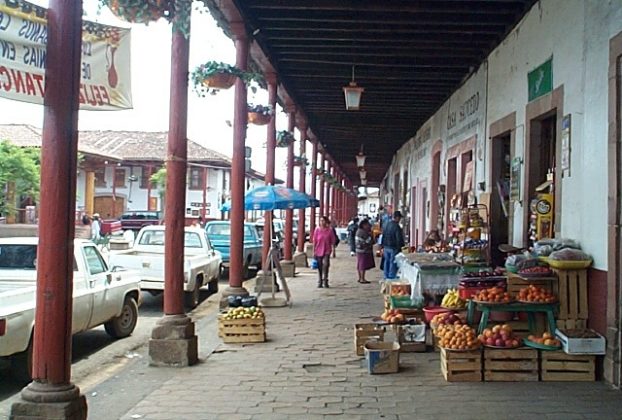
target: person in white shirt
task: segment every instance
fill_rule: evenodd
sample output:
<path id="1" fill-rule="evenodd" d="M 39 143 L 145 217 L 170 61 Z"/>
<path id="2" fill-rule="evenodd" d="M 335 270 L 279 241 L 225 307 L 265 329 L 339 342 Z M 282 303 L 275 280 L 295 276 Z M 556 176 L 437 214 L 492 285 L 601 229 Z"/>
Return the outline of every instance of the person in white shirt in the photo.
<path id="1" fill-rule="evenodd" d="M 98 213 L 94 213 L 92 218 L 91 227 L 91 238 L 92 240 L 96 240 L 100 238 L 101 230 L 101 224 L 100 217 Z"/>

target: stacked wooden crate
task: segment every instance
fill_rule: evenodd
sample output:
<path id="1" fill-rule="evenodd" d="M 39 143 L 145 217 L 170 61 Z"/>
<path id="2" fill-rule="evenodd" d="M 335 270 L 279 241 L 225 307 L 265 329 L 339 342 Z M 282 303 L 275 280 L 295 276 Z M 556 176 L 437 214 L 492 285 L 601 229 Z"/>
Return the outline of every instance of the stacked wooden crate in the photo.
<path id="1" fill-rule="evenodd" d="M 384 339 L 384 328 L 375 324 L 369 323 L 364 324 L 355 324 L 354 329 L 354 344 L 355 352 L 357 356 L 365 356 L 364 347 L 365 343 L 369 341 L 375 341 L 382 342 Z"/>
<path id="2" fill-rule="evenodd" d="M 266 340 L 265 325 L 265 317 L 262 317 L 254 319 L 225 319 L 225 317 L 221 315 L 218 319 L 218 334 L 224 343 L 250 343 L 265 342 Z"/>
<path id="3" fill-rule="evenodd" d="M 444 377 L 448 382 L 478 382 L 482 381 L 482 355 L 480 350 L 460 352 L 449 351 L 444 349 L 440 349 L 440 360 L 441 370 Z"/>
<path id="4" fill-rule="evenodd" d="M 588 317 L 588 296 L 587 273 L 587 269 L 573 270 L 569 270 L 553 269 L 558 278 L 559 286 L 558 297 L 559 295 L 559 313 L 557 317 L 557 327 L 563 329 L 586 328 Z"/>
<path id="5" fill-rule="evenodd" d="M 528 348 L 510 349 L 502 349 L 484 348 L 484 381 L 539 381 L 538 350 Z"/>

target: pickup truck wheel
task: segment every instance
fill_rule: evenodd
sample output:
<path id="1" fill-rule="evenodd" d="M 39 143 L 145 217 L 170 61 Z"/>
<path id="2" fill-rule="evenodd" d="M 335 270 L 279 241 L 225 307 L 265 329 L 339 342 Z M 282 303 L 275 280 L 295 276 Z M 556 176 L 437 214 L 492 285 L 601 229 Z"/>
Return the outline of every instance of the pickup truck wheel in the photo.
<path id="1" fill-rule="evenodd" d="M 198 306 L 200 299 L 200 287 L 201 287 L 200 283 L 197 278 L 197 281 L 195 282 L 195 286 L 193 290 L 189 292 L 185 292 L 184 299 L 185 297 L 185 304 L 187 308 L 192 309 L 196 308 Z"/>
<path id="2" fill-rule="evenodd" d="M 120 315 L 108 321 L 104 325 L 106 331 L 112 338 L 123 338 L 131 335 L 137 323 L 138 317 L 138 306 L 134 298 L 127 296 L 124 301 L 122 310 Z"/>
<path id="3" fill-rule="evenodd" d="M 218 280 L 217 278 L 212 280 L 208 283 L 208 292 L 209 294 L 213 294 L 217 293 L 219 288 Z"/>
<path id="4" fill-rule="evenodd" d="M 11 376 L 17 381 L 21 383 L 27 383 L 31 382 L 32 378 L 32 356 L 33 348 L 32 337 L 27 349 L 20 353 L 11 356 L 11 361 L 10 368 Z"/>
<path id="5" fill-rule="evenodd" d="M 249 262 L 246 262 L 243 267 L 242 277 L 244 281 L 245 280 L 250 278 L 250 273 Z"/>

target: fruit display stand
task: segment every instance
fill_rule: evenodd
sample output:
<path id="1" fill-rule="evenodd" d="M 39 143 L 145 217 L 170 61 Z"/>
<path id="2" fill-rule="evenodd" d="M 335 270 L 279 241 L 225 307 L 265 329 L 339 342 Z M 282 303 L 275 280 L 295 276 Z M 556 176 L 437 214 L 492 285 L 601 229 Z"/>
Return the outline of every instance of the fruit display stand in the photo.
<path id="1" fill-rule="evenodd" d="M 484 350 L 483 362 L 484 376 L 484 381 L 538 381 L 539 377 L 538 350 L 529 348 L 507 349 L 499 349 L 486 347 Z"/>
<path id="2" fill-rule="evenodd" d="M 365 356 L 364 345 L 369 341 L 373 341 L 382 342 L 384 339 L 384 327 L 376 324 L 370 323 L 363 324 L 355 324 L 354 329 L 354 342 L 355 352 L 357 356 Z"/>
<path id="3" fill-rule="evenodd" d="M 535 312 L 542 312 L 546 313 L 549 331 L 553 332 L 556 328 L 554 313 L 557 304 L 553 303 L 508 303 L 504 304 L 477 302 L 469 300 L 467 307 L 468 308 L 467 317 L 467 323 L 472 324 L 475 310 L 480 310 L 482 314 L 478 329 L 478 333 L 482 333 L 488 324 L 489 316 L 491 311 L 502 312 L 527 312 L 530 332 L 536 332 L 536 325 Z"/>
<path id="4" fill-rule="evenodd" d="M 265 316 L 261 309 L 251 308 L 232 308 L 225 314 L 218 315 L 218 335 L 225 344 L 236 343 L 249 343 L 266 342 Z M 247 317 L 235 315 L 236 311 L 247 310 L 253 309 L 260 315 Z"/>
<path id="5" fill-rule="evenodd" d="M 443 348 L 440 351 L 440 363 L 442 374 L 446 381 L 451 382 L 482 382 L 482 355 L 481 350 L 477 350 L 461 352 L 447 350 Z"/>
<path id="6" fill-rule="evenodd" d="M 540 351 L 541 369 L 540 377 L 542 381 L 595 381 L 596 377 L 595 372 L 595 360 L 596 356 L 592 355 L 573 355 L 567 354 L 562 351 Z"/>

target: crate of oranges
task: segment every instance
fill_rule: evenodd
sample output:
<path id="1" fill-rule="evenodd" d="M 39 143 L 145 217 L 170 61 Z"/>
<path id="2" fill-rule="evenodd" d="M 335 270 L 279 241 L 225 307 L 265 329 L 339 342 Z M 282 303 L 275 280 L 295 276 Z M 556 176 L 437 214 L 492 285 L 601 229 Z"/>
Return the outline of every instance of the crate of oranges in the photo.
<path id="1" fill-rule="evenodd" d="M 512 302 L 513 300 L 507 292 L 503 288 L 499 287 L 492 287 L 479 292 L 473 296 L 473 301 L 478 303 L 499 304 L 503 304 Z"/>
<path id="2" fill-rule="evenodd" d="M 557 302 L 557 297 L 548 290 L 543 288 L 532 285 L 529 285 L 528 287 L 521 289 L 518 294 L 517 301 L 525 303 L 553 303 Z"/>
<path id="3" fill-rule="evenodd" d="M 469 325 L 444 325 L 437 328 L 436 334 L 439 338 L 439 346 L 447 350 L 458 351 L 469 351 L 476 350 L 480 347 L 480 343 L 477 338 L 475 331 Z"/>

